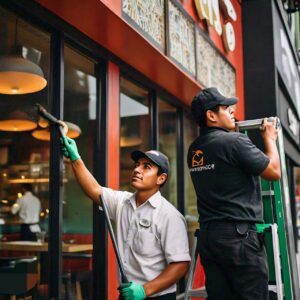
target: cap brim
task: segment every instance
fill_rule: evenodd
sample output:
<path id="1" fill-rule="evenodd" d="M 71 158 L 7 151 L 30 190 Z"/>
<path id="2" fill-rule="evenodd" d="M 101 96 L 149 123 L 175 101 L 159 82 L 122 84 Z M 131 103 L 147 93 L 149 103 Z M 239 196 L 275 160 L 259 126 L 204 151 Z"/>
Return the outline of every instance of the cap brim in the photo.
<path id="1" fill-rule="evenodd" d="M 144 152 L 137 150 L 136 150 L 131 153 L 131 157 L 135 162 L 139 160 L 140 158 L 145 157 L 150 159 Z"/>
<path id="2" fill-rule="evenodd" d="M 147 153 L 137 150 L 136 150 L 131 153 L 131 158 L 136 162 L 141 158 L 145 158 L 149 159 L 149 160 L 160 168 L 164 173 L 168 173 L 168 171 L 164 169 L 165 168 L 161 166 L 160 163 L 155 160 L 155 157 L 148 155 L 147 154 Z"/>
<path id="3" fill-rule="evenodd" d="M 234 97 L 232 98 L 226 98 L 220 102 L 220 105 L 224 105 L 228 106 L 236 104 L 238 101 L 238 99 Z"/>

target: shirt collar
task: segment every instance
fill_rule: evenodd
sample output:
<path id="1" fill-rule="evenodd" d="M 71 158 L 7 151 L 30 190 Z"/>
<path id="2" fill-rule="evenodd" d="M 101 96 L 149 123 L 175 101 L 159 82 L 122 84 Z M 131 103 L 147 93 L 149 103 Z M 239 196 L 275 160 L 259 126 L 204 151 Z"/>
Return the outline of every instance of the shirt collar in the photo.
<path id="1" fill-rule="evenodd" d="M 222 131 L 229 132 L 229 130 L 225 128 L 221 127 L 213 126 L 209 126 L 211 127 L 206 127 L 202 128 L 200 134 L 201 132 L 201 135 L 210 133 L 216 131 L 220 130 Z"/>
<path id="2" fill-rule="evenodd" d="M 161 195 L 160 191 L 158 191 L 150 197 L 143 205 L 146 203 L 149 203 L 153 208 L 157 208 L 161 202 Z M 132 206 L 135 210 L 137 208 L 136 205 L 136 201 L 135 199 L 136 193 L 135 191 L 127 200 Z"/>

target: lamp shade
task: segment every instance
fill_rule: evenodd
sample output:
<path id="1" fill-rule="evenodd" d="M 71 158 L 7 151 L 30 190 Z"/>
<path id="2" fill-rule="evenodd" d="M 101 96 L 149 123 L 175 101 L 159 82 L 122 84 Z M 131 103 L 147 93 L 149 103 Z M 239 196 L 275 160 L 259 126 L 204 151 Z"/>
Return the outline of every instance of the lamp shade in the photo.
<path id="1" fill-rule="evenodd" d="M 135 147 L 142 144 L 142 139 L 138 137 L 121 137 L 120 140 L 120 147 L 124 148 L 127 147 Z"/>
<path id="2" fill-rule="evenodd" d="M 22 111 L 14 111 L 5 118 L 0 120 L 0 130 L 3 131 L 29 131 L 34 129 L 38 126 L 34 119 L 31 118 L 26 112 Z"/>
<path id="3" fill-rule="evenodd" d="M 24 94 L 37 92 L 43 89 L 48 84 L 44 76 L 43 72 L 40 67 L 36 64 L 27 59 L 25 59 L 20 56 L 4 56 L 0 58 L 0 94 Z"/>
<path id="4" fill-rule="evenodd" d="M 35 130 L 31 133 L 33 137 L 39 140 L 46 141 L 50 141 L 50 132 L 49 128 L 45 128 L 47 129 L 39 129 Z M 64 121 L 64 122 L 68 127 L 67 136 L 74 139 L 78 137 L 81 133 L 81 131 L 80 127 L 73 123 L 68 122 Z"/>

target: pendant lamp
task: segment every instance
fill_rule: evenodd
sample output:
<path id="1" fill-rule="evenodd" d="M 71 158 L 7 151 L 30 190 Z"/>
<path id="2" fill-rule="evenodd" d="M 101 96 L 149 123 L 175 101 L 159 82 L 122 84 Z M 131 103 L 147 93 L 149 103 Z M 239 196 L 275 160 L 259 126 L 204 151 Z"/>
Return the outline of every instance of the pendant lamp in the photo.
<path id="1" fill-rule="evenodd" d="M 48 128 L 44 129 L 39 129 L 35 130 L 31 133 L 33 137 L 39 140 L 46 141 L 50 141 L 50 129 Z M 75 139 L 76 138 L 81 135 L 81 131 L 80 127 L 73 123 L 64 121 L 68 127 L 68 131 L 66 135 L 71 138 Z"/>
<path id="2" fill-rule="evenodd" d="M 15 132 L 24 131 L 29 131 L 35 129 L 37 126 L 37 124 L 33 117 L 30 116 L 30 115 L 23 111 L 17 110 L 18 111 L 14 111 L 7 116 L 5 116 L 5 119 L 1 119 L 0 122 L 0 131 L 17 131 Z"/>
<path id="3" fill-rule="evenodd" d="M 3 94 L 15 95 L 18 94 L 25 94 L 37 92 L 43 89 L 48 84 L 41 69 L 38 65 L 27 59 L 23 58 L 20 52 L 20 47 L 17 47 L 17 39 L 18 19 L 16 19 L 15 36 L 15 46 L 13 51 L 14 53 L 10 55 L 0 57 L 0 93 Z"/>

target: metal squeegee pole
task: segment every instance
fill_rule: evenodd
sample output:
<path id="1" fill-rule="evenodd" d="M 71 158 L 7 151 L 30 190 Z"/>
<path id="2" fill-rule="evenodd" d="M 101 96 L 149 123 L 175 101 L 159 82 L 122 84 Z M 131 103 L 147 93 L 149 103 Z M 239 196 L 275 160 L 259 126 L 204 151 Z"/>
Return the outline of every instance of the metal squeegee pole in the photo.
<path id="1" fill-rule="evenodd" d="M 103 201 L 101 195 L 100 198 L 100 203 L 104 212 L 105 218 L 108 228 L 112 241 L 113 246 L 116 256 L 117 260 L 121 275 L 121 282 L 124 283 L 129 283 L 129 281 L 126 275 L 125 276 L 125 271 L 120 254 L 119 249 L 118 249 L 116 240 L 112 226 L 111 221 L 109 217 L 105 201 Z"/>
<path id="2" fill-rule="evenodd" d="M 248 130 L 260 128 L 264 120 L 264 118 L 259 118 L 261 119 L 257 119 L 242 121 L 236 122 L 236 124 L 238 128 L 242 128 L 244 130 Z M 280 125 L 280 121 L 278 117 L 277 119 L 277 127 L 281 126 Z M 267 118 L 269 122 L 270 120 L 271 122 L 271 118 Z"/>

